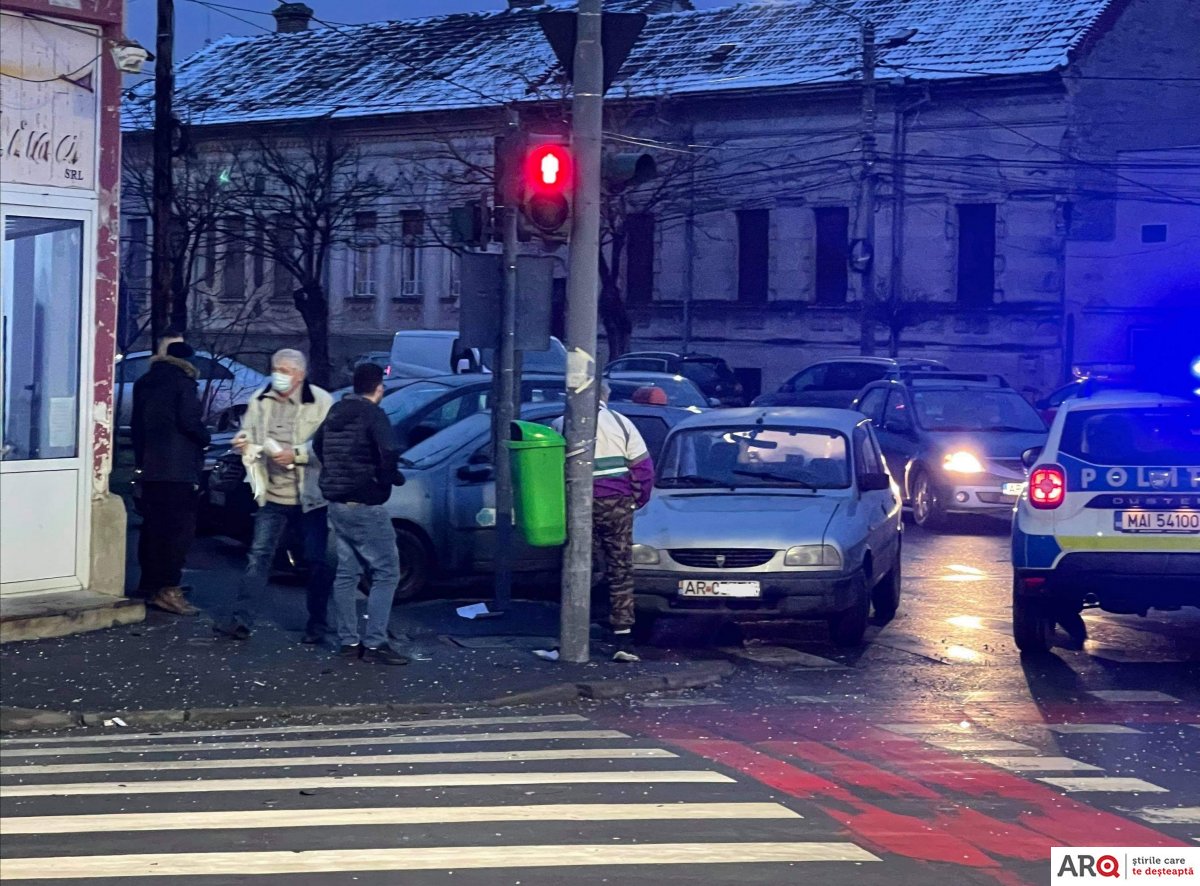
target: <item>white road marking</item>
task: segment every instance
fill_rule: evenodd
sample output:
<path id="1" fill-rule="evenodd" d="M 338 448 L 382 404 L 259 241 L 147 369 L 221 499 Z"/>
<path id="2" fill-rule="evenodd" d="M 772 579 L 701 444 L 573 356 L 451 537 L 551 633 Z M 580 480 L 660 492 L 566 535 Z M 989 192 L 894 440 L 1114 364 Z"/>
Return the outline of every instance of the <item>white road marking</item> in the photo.
<path id="1" fill-rule="evenodd" d="M 4 860 L 4 875 L 12 879 L 95 879 L 107 877 L 234 876 L 384 871 L 449 870 L 615 866 L 825 862 L 872 862 L 880 859 L 855 844 L 831 842 L 702 843 L 488 846 L 325 850 L 297 852 L 278 851 L 23 858 Z"/>
<path id="2" fill-rule="evenodd" d="M 1038 781 L 1053 785 L 1069 792 L 1158 793 L 1167 793 L 1169 790 L 1140 779 L 1127 777 L 1093 776 L 1091 777 L 1049 777 L 1039 778 Z"/>
<path id="3" fill-rule="evenodd" d="M 1154 807 L 1135 810 L 1131 814 L 1145 821 L 1155 824 L 1200 824 L 1200 805 L 1191 807 Z"/>
<path id="4" fill-rule="evenodd" d="M 777 803 L 692 803 L 562 804 L 450 807 L 396 807 L 158 813 L 6 817 L 0 820 L 0 835 L 230 829 L 262 829 L 327 826 L 360 826 L 540 821 L 632 821 L 734 819 L 741 820 L 802 818 L 803 816 Z"/>
<path id="5" fill-rule="evenodd" d="M 181 731 L 169 731 L 134 733 L 108 732 L 100 734 L 53 737 L 37 739 L 6 739 L 0 742 L 0 747 L 6 748 L 30 745 L 71 744 L 98 742 L 127 742 L 132 740 L 155 739 L 163 740 L 245 736 L 275 734 L 296 734 L 400 729 L 549 724 L 586 722 L 588 718 L 575 714 L 519 717 L 446 718 L 426 720 L 409 720 L 333 725 L 309 725 Z"/>
<path id="6" fill-rule="evenodd" d="M 1102 768 L 1066 757 L 993 757 L 989 756 L 980 758 L 982 762 L 1012 771 L 1019 772 L 1074 772 L 1103 771 Z"/>
<path id="7" fill-rule="evenodd" d="M 193 747 L 157 744 L 114 747 L 66 747 L 19 749 L 0 754 L 0 759 L 7 759 L 46 756 L 70 756 L 122 754 L 175 753 L 186 750 L 197 751 L 251 750 L 439 743 L 604 739 L 626 739 L 628 735 L 614 730 L 548 730 L 525 732 L 500 732 L 409 735 L 398 735 L 310 740 L 288 740 L 257 742 L 229 742 L 197 745 Z"/>
<path id="8" fill-rule="evenodd" d="M 1005 739 L 998 739 L 963 737 L 964 738 L 952 737 L 943 739 L 925 739 L 926 743 L 940 747 L 947 750 L 963 753 L 1007 752 L 1021 752 L 1038 753 L 1037 748 L 1028 745 Z"/>
<path id="9" fill-rule="evenodd" d="M 1178 703 L 1179 699 L 1163 692 L 1148 690 L 1096 690 L 1087 693 L 1103 701 L 1116 702 L 1145 702 Z"/>
<path id="10" fill-rule="evenodd" d="M 933 735 L 943 733 L 955 733 L 963 735 L 973 735 L 969 729 L 964 729 L 959 723 L 938 722 L 940 723 L 908 723 L 886 724 L 880 726 L 881 729 L 901 735 Z"/>
<path id="11" fill-rule="evenodd" d="M 472 773 L 431 773 L 383 776 L 306 777 L 253 779 L 226 779 L 167 781 L 95 782 L 52 784 L 0 785 L 0 798 L 43 796 L 132 795 L 171 793 L 229 792 L 277 790 L 356 790 L 378 788 L 426 788 L 477 786 L 483 787 L 544 784 L 633 784 L 656 783 L 733 783 L 733 779 L 716 772 L 704 770 L 680 770 L 676 771 L 631 771 Z"/>
<path id="12" fill-rule="evenodd" d="M 661 708 L 720 705 L 728 705 L 726 701 L 704 697 L 694 698 L 647 698 L 638 700 L 634 703 L 639 707 L 654 708 Z"/>
<path id="13" fill-rule="evenodd" d="M 1049 730 L 1061 734 L 1145 734 L 1140 730 L 1117 724 L 1055 724 L 1044 727 Z"/>
<path id="14" fill-rule="evenodd" d="M 386 766 L 400 766 L 416 764 L 478 763 L 608 759 L 677 758 L 676 754 L 664 749 L 646 748 L 588 748 L 584 749 L 544 749 L 513 751 L 457 752 L 416 754 L 395 754 L 352 756 L 335 756 L 174 760 L 9 766 L 0 766 L 0 775 L 7 776 L 44 774 L 141 772 L 243 768 L 252 769 L 281 767 Z"/>

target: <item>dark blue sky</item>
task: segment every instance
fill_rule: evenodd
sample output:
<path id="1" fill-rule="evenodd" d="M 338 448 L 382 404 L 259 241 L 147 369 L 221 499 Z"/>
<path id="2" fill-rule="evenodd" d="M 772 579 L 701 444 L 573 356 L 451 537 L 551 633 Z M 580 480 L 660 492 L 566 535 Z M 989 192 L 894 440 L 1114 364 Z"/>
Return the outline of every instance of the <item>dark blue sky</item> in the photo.
<path id="1" fill-rule="evenodd" d="M 228 34 L 245 35 L 274 29 L 274 21 L 268 13 L 279 4 L 274 0 L 215 0 L 209 5 L 193 0 L 176 0 L 176 59 L 182 59 L 198 50 L 207 42 Z M 507 0 L 305 0 L 315 11 L 316 17 L 338 24 L 346 24 L 437 15 L 449 13 L 503 8 Z M 155 0 L 127 0 L 127 34 L 152 51 L 155 41 Z M 694 0 L 697 7 L 726 5 L 733 0 Z"/>

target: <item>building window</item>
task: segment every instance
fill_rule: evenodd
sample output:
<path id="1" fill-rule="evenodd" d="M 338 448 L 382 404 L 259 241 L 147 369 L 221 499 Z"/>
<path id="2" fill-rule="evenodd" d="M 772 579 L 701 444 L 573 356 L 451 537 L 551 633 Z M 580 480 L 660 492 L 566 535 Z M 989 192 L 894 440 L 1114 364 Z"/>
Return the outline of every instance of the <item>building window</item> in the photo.
<path id="1" fill-rule="evenodd" d="M 425 223 L 424 211 L 418 210 L 401 210 L 401 227 L 402 241 L 400 259 L 400 298 L 415 298 L 421 296 L 421 244 Z"/>
<path id="2" fill-rule="evenodd" d="M 372 298 L 376 295 L 377 276 L 376 272 L 378 253 L 378 241 L 376 233 L 377 217 L 375 212 L 361 212 L 355 214 L 354 225 L 354 234 L 353 296 L 360 298 Z"/>
<path id="3" fill-rule="evenodd" d="M 276 233 L 273 237 L 273 244 L 271 248 L 275 256 L 273 267 L 273 299 L 282 302 L 290 302 L 294 301 L 295 280 L 286 262 L 281 260 L 281 256 L 291 255 L 294 251 L 296 240 L 295 230 L 284 216 L 276 216 L 274 222 Z"/>
<path id="4" fill-rule="evenodd" d="M 198 259 L 198 276 L 205 286 L 211 289 L 215 280 L 217 257 L 217 232 L 214 226 L 210 226 L 202 236 Z"/>
<path id="5" fill-rule="evenodd" d="M 961 204 L 957 206 L 958 222 L 958 269 L 957 298 L 959 303 L 970 306 L 983 306 L 992 304 L 995 290 L 996 216 L 996 204 Z"/>
<path id="6" fill-rule="evenodd" d="M 1166 224 L 1151 224 L 1141 226 L 1141 243 L 1163 243 L 1167 242 L 1168 229 Z"/>
<path id="7" fill-rule="evenodd" d="M 752 209 L 737 211 L 738 237 L 738 301 L 749 304 L 762 304 L 767 301 L 768 289 L 769 233 L 769 209 Z"/>
<path id="8" fill-rule="evenodd" d="M 227 300 L 240 301 L 245 298 L 245 244 L 244 239 L 245 229 L 244 220 L 240 218 L 229 218 L 224 224 L 225 238 L 220 298 Z"/>
<path id="9" fill-rule="evenodd" d="M 655 221 L 652 214 L 643 212 L 629 215 L 626 224 L 626 248 L 627 268 L 626 293 L 628 304 L 649 304 L 653 299 L 655 246 Z"/>
<path id="10" fill-rule="evenodd" d="M 815 269 L 814 280 L 815 302 L 819 304 L 842 304 L 846 302 L 849 280 L 849 209 L 845 207 L 826 207 L 815 209 Z"/>
<path id="11" fill-rule="evenodd" d="M 136 217 L 127 220 L 128 242 L 125 251 L 125 280 L 128 292 L 132 299 L 135 312 L 146 303 L 149 290 L 150 275 L 148 240 L 148 219 L 144 217 Z"/>
<path id="12" fill-rule="evenodd" d="M 253 286 L 256 290 L 262 287 L 265 281 L 265 240 L 262 230 L 256 230 L 253 237 L 252 254 L 252 260 Z"/>

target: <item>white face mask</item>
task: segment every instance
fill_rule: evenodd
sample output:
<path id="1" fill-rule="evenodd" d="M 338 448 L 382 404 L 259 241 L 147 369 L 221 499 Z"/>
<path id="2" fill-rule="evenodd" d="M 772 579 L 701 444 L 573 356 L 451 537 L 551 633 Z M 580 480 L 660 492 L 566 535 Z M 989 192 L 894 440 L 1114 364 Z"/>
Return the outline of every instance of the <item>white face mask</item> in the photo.
<path id="1" fill-rule="evenodd" d="M 293 387 L 293 379 L 291 375 L 283 372 L 276 371 L 271 373 L 271 384 L 274 391 L 283 394 L 287 394 Z"/>

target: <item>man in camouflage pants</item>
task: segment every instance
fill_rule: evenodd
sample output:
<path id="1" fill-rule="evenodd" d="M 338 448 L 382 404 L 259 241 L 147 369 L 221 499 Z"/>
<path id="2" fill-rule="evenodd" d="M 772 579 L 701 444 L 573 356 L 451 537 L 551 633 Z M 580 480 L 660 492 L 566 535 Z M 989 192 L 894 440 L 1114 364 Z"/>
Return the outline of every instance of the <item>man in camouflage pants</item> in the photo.
<path id="1" fill-rule="evenodd" d="M 646 504 L 652 491 L 654 467 L 643 438 L 629 419 L 608 408 L 609 387 L 605 382 L 601 388 L 597 422 L 594 467 L 593 549 L 603 554 L 604 578 L 609 590 L 610 607 L 609 620 L 616 648 L 613 660 L 629 662 L 639 660 L 632 643 L 632 628 L 635 620 L 632 554 L 634 512 Z M 558 419 L 555 427 L 561 431 L 562 419 Z"/>

